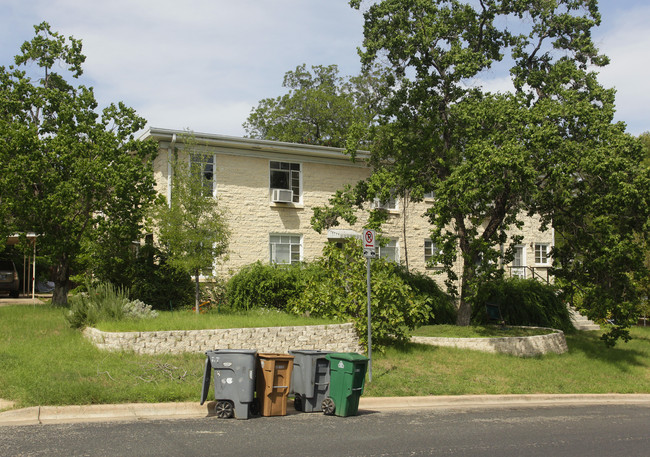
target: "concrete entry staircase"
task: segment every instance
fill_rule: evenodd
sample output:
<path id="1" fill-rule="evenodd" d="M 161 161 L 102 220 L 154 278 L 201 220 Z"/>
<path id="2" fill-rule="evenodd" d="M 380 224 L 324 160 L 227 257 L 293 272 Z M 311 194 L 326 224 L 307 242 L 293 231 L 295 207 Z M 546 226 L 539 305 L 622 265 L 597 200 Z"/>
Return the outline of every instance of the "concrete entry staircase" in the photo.
<path id="1" fill-rule="evenodd" d="M 600 330 L 600 326 L 586 317 L 581 314 L 573 307 L 569 307 L 569 311 L 572 323 L 577 330 Z"/>

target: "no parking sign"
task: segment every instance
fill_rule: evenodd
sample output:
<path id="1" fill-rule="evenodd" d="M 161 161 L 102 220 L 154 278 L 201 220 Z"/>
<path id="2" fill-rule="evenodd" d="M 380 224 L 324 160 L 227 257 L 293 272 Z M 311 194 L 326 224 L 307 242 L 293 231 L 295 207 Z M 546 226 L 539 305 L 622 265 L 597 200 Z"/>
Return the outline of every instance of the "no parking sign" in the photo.
<path id="1" fill-rule="evenodd" d="M 374 230 L 364 229 L 362 236 L 363 252 L 365 257 L 370 258 L 376 258 L 376 241 L 375 235 L 376 235 Z"/>

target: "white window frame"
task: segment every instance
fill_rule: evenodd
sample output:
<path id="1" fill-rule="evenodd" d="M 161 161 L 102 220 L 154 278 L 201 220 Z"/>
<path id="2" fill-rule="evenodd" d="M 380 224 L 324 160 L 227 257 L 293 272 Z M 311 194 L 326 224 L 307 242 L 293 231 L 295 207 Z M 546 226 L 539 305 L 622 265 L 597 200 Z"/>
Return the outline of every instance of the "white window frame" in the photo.
<path id="1" fill-rule="evenodd" d="M 378 257 L 382 257 L 390 261 L 397 263 L 400 261 L 399 242 L 398 238 L 390 238 L 387 245 L 383 247 L 379 246 L 377 249 L 377 253 Z"/>
<path id="2" fill-rule="evenodd" d="M 534 243 L 534 251 L 535 265 L 546 266 L 550 265 L 550 243 Z M 539 262 L 538 259 L 544 260 Z M 542 247 L 543 249 L 543 254 L 542 251 Z"/>
<path id="3" fill-rule="evenodd" d="M 435 191 L 431 191 L 424 194 L 423 197 L 426 200 L 433 200 L 436 198 L 436 194 Z"/>
<path id="4" fill-rule="evenodd" d="M 216 154 L 210 154 L 195 152 L 191 152 L 188 157 L 190 173 L 192 173 L 195 164 L 202 164 L 202 169 L 201 174 L 204 181 L 203 190 L 203 195 L 207 197 L 215 197 L 217 192 L 216 173 Z M 213 175 L 210 178 L 205 177 L 209 174 Z M 206 192 L 208 185 L 209 182 L 209 192 Z M 211 166 L 211 171 L 206 167 Z M 203 160 L 195 160 L 198 158 Z"/>
<path id="5" fill-rule="evenodd" d="M 293 190 L 293 203 L 301 203 L 302 199 L 302 176 L 303 170 L 302 163 L 296 162 L 276 161 L 269 161 L 269 189 L 278 189 Z M 287 173 L 287 184 L 281 184 L 273 178 L 274 171 L 276 173 Z"/>
<path id="6" fill-rule="evenodd" d="M 399 199 L 396 197 L 390 197 L 387 202 L 383 202 L 378 198 L 373 198 L 372 209 L 383 209 L 389 211 L 399 211 Z"/>
<path id="7" fill-rule="evenodd" d="M 303 261 L 303 237 L 301 234 L 289 233 L 271 233 L 269 236 L 269 255 L 270 263 L 280 265 L 284 265 L 297 264 Z M 283 259 L 279 262 L 278 255 L 283 255 L 288 258 L 288 262 Z"/>
<path id="8" fill-rule="evenodd" d="M 439 247 L 430 239 L 424 239 L 424 259 L 426 268 L 433 268 L 437 266 L 437 263 L 430 263 L 430 259 L 434 256 L 438 254 L 440 251 Z"/>
<path id="9" fill-rule="evenodd" d="M 517 245 L 513 248 L 515 249 L 514 256 L 511 267 L 511 276 L 526 279 L 526 245 Z M 522 255 L 516 255 L 519 251 Z"/>

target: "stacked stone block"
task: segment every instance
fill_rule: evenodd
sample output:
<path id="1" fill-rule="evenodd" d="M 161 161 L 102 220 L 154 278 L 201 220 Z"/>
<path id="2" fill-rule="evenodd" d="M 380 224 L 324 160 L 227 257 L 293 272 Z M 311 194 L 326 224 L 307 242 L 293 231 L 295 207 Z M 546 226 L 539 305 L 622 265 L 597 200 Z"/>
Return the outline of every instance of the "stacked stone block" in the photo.
<path id="1" fill-rule="evenodd" d="M 293 349 L 326 350 L 340 352 L 362 352 L 358 336 L 352 323 L 331 325 L 253 328 L 193 330 L 144 332 L 104 332 L 94 328 L 86 328 L 83 335 L 101 349 L 115 351 L 125 350 L 143 354 L 162 354 L 191 352 L 200 353 L 215 349 L 254 349 L 259 352 L 276 353 L 285 353 Z"/>

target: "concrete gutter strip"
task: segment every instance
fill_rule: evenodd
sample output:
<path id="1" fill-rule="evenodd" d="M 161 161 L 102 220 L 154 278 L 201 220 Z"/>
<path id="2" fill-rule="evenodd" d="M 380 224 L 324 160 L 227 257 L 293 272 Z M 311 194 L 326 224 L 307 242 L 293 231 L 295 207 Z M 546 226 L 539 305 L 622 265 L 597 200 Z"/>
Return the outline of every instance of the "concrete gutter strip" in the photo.
<path id="1" fill-rule="evenodd" d="M 520 395 L 470 395 L 448 396 L 398 397 L 376 397 L 360 398 L 359 409 L 371 409 L 386 410 L 390 409 L 459 408 L 535 406 L 542 406 L 594 404 L 646 404 L 650 407 L 650 394 L 524 394 Z"/>
<path id="2" fill-rule="evenodd" d="M 61 406 L 33 407 L 16 410 L 11 410 L 0 413 L 0 426 L 9 426 L 85 422 L 130 421 L 160 419 L 202 418 L 210 415 L 210 409 L 214 402 L 209 402 L 201 407 L 197 401 L 184 403 L 163 403 L 151 404 L 143 403 L 111 405 Z M 449 396 L 395 397 L 361 397 L 358 410 L 371 410 L 386 411 L 404 409 L 432 409 L 517 407 L 600 404 L 636 404 L 650 407 L 650 394 L 599 394 L 577 395 L 571 394 L 559 395 L 471 395 Z M 289 402 L 288 414 L 298 414 Z"/>

